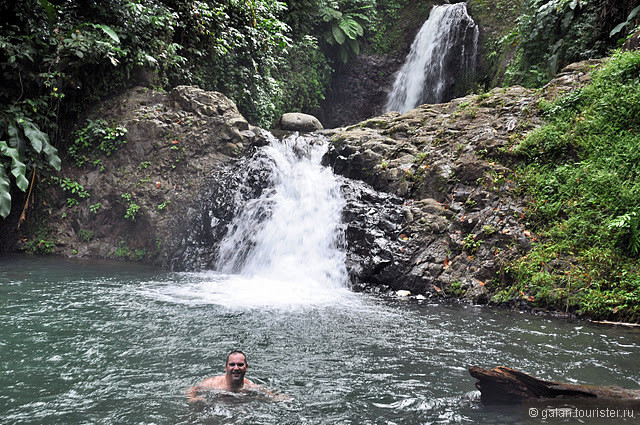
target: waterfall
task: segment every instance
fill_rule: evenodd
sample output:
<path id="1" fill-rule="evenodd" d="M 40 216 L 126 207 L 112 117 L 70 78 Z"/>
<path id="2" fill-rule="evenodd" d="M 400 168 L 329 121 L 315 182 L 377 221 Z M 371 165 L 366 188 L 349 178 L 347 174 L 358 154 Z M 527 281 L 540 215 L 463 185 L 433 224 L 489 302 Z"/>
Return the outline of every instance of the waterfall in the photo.
<path id="1" fill-rule="evenodd" d="M 256 149 L 254 153 L 224 167 L 210 181 L 210 191 L 203 194 L 202 210 L 189 219 L 192 224 L 182 252 L 175 258 L 176 263 L 202 271 L 186 274 L 186 281 L 162 290 L 159 298 L 175 302 L 218 304 L 233 308 L 284 307 L 345 302 L 352 296 L 346 262 L 345 226 L 341 218 L 346 202 L 342 192 L 344 181 L 320 163 L 328 148 L 328 139 L 319 135 L 292 135 L 280 140 L 264 130 L 262 136 L 267 144 Z"/>
<path id="2" fill-rule="evenodd" d="M 466 3 L 455 4 L 434 6 L 427 21 L 424 23 L 413 42 L 404 64 L 397 74 L 386 104 L 386 111 L 398 111 L 402 113 L 424 103 L 441 103 L 454 97 L 457 83 L 468 81 L 474 76 L 479 29 L 467 12 Z"/>
<path id="3" fill-rule="evenodd" d="M 249 200 L 229 225 L 227 236 L 221 241 L 215 269 L 225 273 L 235 273 L 249 277 L 257 276 L 275 280 L 295 280 L 302 283 L 311 281 L 332 285 L 346 286 L 348 279 L 346 268 L 341 218 L 344 201 L 337 178 L 330 169 L 321 165 L 321 160 L 327 149 L 327 142 L 317 136 L 295 135 L 279 141 L 272 136 L 270 144 L 262 148 L 262 153 L 268 160 L 264 162 L 270 169 L 271 184 L 257 199 Z"/>

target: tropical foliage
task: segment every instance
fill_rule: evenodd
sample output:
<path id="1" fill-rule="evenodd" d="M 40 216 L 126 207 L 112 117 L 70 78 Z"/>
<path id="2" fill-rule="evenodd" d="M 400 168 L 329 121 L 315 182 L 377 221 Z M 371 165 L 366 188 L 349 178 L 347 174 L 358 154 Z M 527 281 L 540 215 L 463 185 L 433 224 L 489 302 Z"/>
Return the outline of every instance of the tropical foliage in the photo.
<path id="1" fill-rule="evenodd" d="M 634 18 L 638 11 L 632 8 L 640 2 L 634 0 L 623 3 L 611 0 L 525 0 L 523 13 L 518 19 L 517 25 L 513 32 L 503 40 L 507 43 L 517 43 L 516 57 L 510 65 L 506 75 L 506 84 L 518 83 L 530 87 L 538 87 L 545 83 L 564 65 L 575 61 L 604 56 L 610 48 L 615 47 L 618 41 L 634 29 Z"/>
<path id="2" fill-rule="evenodd" d="M 25 191 L 36 174 L 60 168 L 59 149 L 84 164 L 92 146 L 87 145 L 103 139 L 85 134 L 80 145 L 76 136 L 68 137 L 73 124 L 92 102 L 110 95 L 127 86 L 142 82 L 160 89 L 180 84 L 196 84 L 205 89 L 221 91 L 236 102 L 242 113 L 255 124 L 268 127 L 284 111 L 317 112 L 331 77 L 334 60 L 345 61 L 359 52 L 360 43 L 375 14 L 375 0 L 303 1 L 249 0 L 112 0 L 101 2 L 79 1 L 26 0 L 19 2 L 1 2 L 0 8 L 0 216 L 6 217 L 11 209 L 11 201 L 18 191 Z"/>
<path id="3" fill-rule="evenodd" d="M 530 253 L 510 268 L 519 283 L 500 295 L 531 297 L 536 304 L 585 313 L 593 317 L 620 318 L 636 321 L 640 318 L 640 270 L 636 267 L 640 254 L 640 137 L 640 52 L 617 53 L 595 76 L 591 84 L 552 103 L 542 104 L 549 122 L 530 135 L 514 150 L 522 165 L 520 169 L 523 187 L 532 200 L 526 219 L 541 236 Z"/>

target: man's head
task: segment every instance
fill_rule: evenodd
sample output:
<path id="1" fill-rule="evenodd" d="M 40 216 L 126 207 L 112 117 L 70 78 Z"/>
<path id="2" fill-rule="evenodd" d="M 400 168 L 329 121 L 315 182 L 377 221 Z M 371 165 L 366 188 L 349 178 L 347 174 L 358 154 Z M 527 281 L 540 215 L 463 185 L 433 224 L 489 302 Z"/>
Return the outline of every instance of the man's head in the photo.
<path id="1" fill-rule="evenodd" d="M 248 367 L 246 356 L 242 351 L 234 350 L 227 357 L 225 368 L 227 383 L 232 387 L 241 387 L 244 383 L 244 377 L 247 371 Z"/>

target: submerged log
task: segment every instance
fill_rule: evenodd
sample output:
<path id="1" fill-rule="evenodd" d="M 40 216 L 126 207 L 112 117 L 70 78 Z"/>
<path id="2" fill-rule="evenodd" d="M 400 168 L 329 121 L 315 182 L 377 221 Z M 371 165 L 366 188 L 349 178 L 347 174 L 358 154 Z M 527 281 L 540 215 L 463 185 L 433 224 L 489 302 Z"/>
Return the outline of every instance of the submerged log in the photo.
<path id="1" fill-rule="evenodd" d="M 477 379 L 475 386 L 481 393 L 481 399 L 483 403 L 514 403 L 534 399 L 553 399 L 557 398 L 584 399 L 595 399 L 635 404 L 640 403 L 640 390 L 634 390 L 617 387 L 569 384 L 539 379 L 514 369 L 500 366 L 493 369 L 484 369 L 473 365 L 469 370 L 470 375 Z"/>

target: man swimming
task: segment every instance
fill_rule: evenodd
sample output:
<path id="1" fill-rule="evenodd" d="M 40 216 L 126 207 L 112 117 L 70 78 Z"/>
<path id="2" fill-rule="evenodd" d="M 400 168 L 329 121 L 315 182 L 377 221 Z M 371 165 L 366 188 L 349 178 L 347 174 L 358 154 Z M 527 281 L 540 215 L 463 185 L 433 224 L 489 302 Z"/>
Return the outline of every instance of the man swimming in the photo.
<path id="1" fill-rule="evenodd" d="M 215 390 L 220 390 L 234 392 L 238 392 L 250 389 L 256 389 L 260 387 L 244 377 L 248 369 L 248 363 L 245 354 L 239 350 L 233 350 L 227 357 L 225 365 L 225 374 L 213 377 L 207 378 L 195 386 L 188 389 L 187 392 L 188 402 L 194 402 L 205 401 L 205 399 L 197 394 L 201 392 Z"/>

